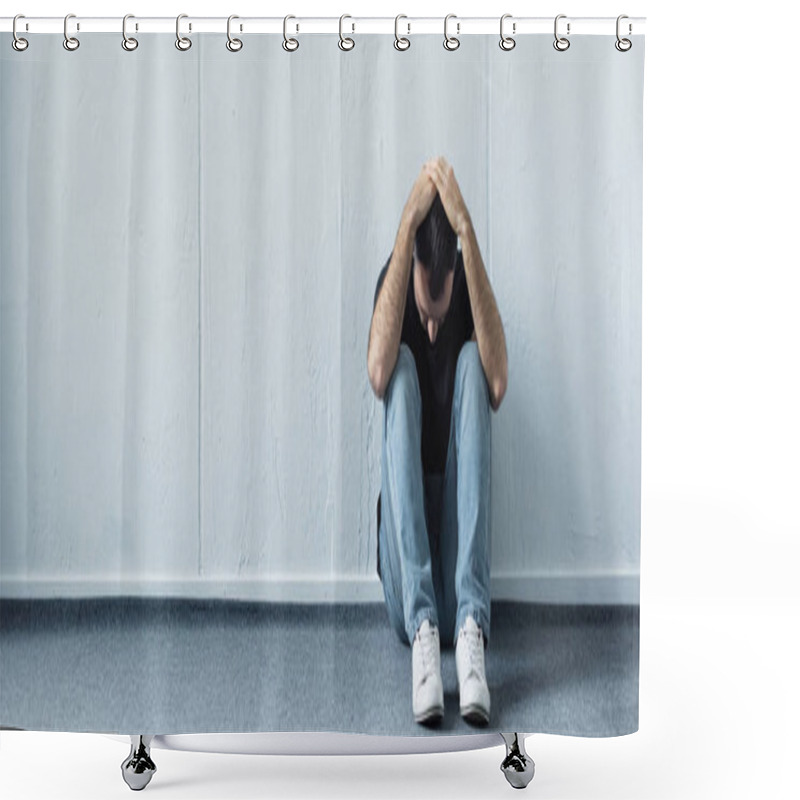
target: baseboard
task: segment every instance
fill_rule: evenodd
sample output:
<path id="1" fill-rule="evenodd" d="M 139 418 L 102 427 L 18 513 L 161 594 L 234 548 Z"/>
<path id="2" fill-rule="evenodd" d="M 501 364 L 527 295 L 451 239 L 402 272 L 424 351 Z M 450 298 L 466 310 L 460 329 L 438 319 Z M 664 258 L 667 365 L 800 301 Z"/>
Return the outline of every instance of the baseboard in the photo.
<path id="1" fill-rule="evenodd" d="M 631 571 L 610 571 L 591 573 L 552 573 L 543 574 L 521 573 L 501 573 L 492 577 L 492 599 L 542 603 L 604 605 L 639 605 L 640 589 L 639 573 Z"/>
<path id="2" fill-rule="evenodd" d="M 271 602 L 316 603 L 375 603 L 384 601 L 383 588 L 378 578 L 353 575 L 336 578 L 308 576 L 274 577 L 259 579 L 243 579 L 239 577 L 189 580 L 150 579 L 124 580 L 89 578 L 0 578 L 0 599 L 38 599 L 122 596 L 165 597 Z M 602 573 L 562 573 L 558 574 L 500 573 L 491 577 L 491 594 L 493 599 L 558 604 L 606 604 L 639 605 L 639 574 L 634 572 L 606 572 Z"/>

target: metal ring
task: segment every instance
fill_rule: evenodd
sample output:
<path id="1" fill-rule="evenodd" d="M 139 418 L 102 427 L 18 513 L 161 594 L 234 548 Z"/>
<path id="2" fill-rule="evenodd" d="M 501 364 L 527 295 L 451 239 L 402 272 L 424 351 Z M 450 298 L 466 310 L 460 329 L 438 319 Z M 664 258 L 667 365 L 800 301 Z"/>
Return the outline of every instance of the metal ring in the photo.
<path id="1" fill-rule="evenodd" d="M 188 18 L 188 14 L 178 14 L 176 21 L 176 48 L 182 51 L 186 51 L 192 46 L 192 42 L 190 38 L 181 36 L 180 31 L 180 22 L 181 18 Z"/>
<path id="2" fill-rule="evenodd" d="M 70 13 L 65 16 L 64 25 L 64 37 L 63 47 L 69 51 L 74 51 L 79 47 L 80 43 L 76 37 L 70 37 L 67 32 L 68 19 L 77 15 Z"/>
<path id="3" fill-rule="evenodd" d="M 504 20 L 513 16 L 510 14 L 503 14 L 500 20 L 500 41 L 499 45 L 502 50 L 509 51 L 515 47 L 516 43 L 515 39 L 509 36 L 505 36 L 503 30 Z"/>
<path id="4" fill-rule="evenodd" d="M 570 41 L 564 37 L 559 37 L 558 32 L 558 20 L 562 18 L 567 18 L 566 14 L 560 14 L 555 17 L 554 28 L 555 41 L 554 42 L 554 48 L 562 52 L 568 49 L 570 45 Z M 570 28 L 570 24 L 568 21 L 567 26 L 567 34 L 569 34 Z"/>
<path id="5" fill-rule="evenodd" d="M 444 24 L 444 40 L 443 45 L 447 50 L 452 51 L 456 50 L 460 45 L 460 40 L 456 37 L 452 37 L 448 36 L 447 28 L 448 22 L 450 18 L 456 18 L 457 14 L 449 14 L 445 17 Z M 459 27 L 457 24 L 457 32 Z"/>
<path id="6" fill-rule="evenodd" d="M 395 18 L 395 36 L 394 47 L 399 51 L 405 51 L 410 47 L 411 43 L 409 39 L 405 37 L 399 37 L 398 28 L 398 23 L 400 18 L 408 18 L 403 13 Z M 410 23 L 407 23 L 408 32 L 410 35 Z"/>
<path id="7" fill-rule="evenodd" d="M 354 40 L 352 38 L 343 36 L 342 23 L 345 18 L 353 18 L 348 14 L 343 14 L 339 20 L 339 40 L 338 45 L 341 50 L 346 51 L 352 50 L 355 44 Z M 353 31 L 356 29 L 353 22 L 352 27 Z"/>
<path id="8" fill-rule="evenodd" d="M 238 15 L 232 15 L 228 17 L 227 26 L 227 38 L 226 47 L 231 52 L 237 52 L 242 49 L 243 43 L 240 39 L 231 37 L 231 20 L 235 18 L 238 19 Z"/>
<path id="9" fill-rule="evenodd" d="M 617 18 L 616 25 L 616 36 L 617 40 L 615 43 L 615 48 L 621 52 L 626 52 L 631 49 L 632 43 L 630 39 L 624 38 L 620 38 L 620 20 L 624 18 L 630 18 L 626 15 L 621 15 Z M 629 34 L 632 29 L 629 23 Z"/>
<path id="10" fill-rule="evenodd" d="M 127 14 L 123 17 L 122 26 L 122 35 L 123 37 L 121 45 L 126 51 L 134 51 L 138 46 L 138 40 L 132 37 L 128 37 L 126 31 L 126 23 L 128 19 L 135 16 L 131 14 Z"/>
<path id="11" fill-rule="evenodd" d="M 299 41 L 295 38 L 287 38 L 287 21 L 290 19 L 295 19 L 294 15 L 288 15 L 284 18 L 283 35 L 284 40 L 282 44 L 283 48 L 288 52 L 293 52 L 299 48 Z"/>
<path id="12" fill-rule="evenodd" d="M 24 38 L 18 36 L 16 28 L 17 19 L 21 18 L 25 18 L 23 14 L 19 14 L 14 17 L 12 25 L 12 34 L 13 32 L 12 46 L 15 50 L 20 52 L 27 49 L 29 42 Z"/>

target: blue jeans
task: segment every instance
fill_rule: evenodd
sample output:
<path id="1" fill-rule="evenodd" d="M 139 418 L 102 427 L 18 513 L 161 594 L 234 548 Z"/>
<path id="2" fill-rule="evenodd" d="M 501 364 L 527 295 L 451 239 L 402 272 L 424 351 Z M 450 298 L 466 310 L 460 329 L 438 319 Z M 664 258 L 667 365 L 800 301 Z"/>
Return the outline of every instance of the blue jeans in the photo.
<path id="1" fill-rule="evenodd" d="M 402 642 L 410 644 L 425 617 L 438 626 L 442 645 L 451 639 L 454 646 L 467 614 L 471 614 L 483 631 L 486 647 L 490 637 L 490 410 L 489 393 L 476 342 L 469 341 L 462 347 L 457 363 L 448 450 L 444 475 L 423 476 L 421 453 L 422 405 L 415 361 L 409 346 L 401 342 L 397 362 L 384 396 L 384 422 L 382 452 L 380 551 L 381 579 L 390 620 Z"/>

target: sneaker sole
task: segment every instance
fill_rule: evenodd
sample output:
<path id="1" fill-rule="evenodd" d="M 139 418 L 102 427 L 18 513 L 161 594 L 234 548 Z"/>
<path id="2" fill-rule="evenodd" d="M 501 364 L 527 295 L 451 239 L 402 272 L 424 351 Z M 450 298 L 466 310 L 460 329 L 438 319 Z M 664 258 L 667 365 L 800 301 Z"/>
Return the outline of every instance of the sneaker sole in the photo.
<path id="1" fill-rule="evenodd" d="M 441 720 L 444 714 L 444 710 L 442 706 L 436 706 L 417 715 L 415 715 L 415 721 L 418 723 L 429 723 L 439 721 Z"/>
<path id="2" fill-rule="evenodd" d="M 468 721 L 480 725 L 486 725 L 489 721 L 489 714 L 483 707 L 476 704 L 465 706 L 461 706 L 460 709 L 461 716 Z"/>

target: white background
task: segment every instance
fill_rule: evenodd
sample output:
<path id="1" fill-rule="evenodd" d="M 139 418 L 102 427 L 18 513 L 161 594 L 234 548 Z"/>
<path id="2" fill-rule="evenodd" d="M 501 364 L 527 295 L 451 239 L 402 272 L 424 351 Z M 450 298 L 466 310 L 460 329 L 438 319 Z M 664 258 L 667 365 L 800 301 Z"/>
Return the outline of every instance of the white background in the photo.
<path id="1" fill-rule="evenodd" d="M 349 1 L 347 7 L 300 0 L 281 6 L 239 0 L 235 7 L 218 2 L 121 4 L 84 1 L 80 7 L 39 1 L 2 11 L 37 16 L 203 15 L 390 16 L 396 15 L 525 16 L 646 16 L 644 171 L 643 394 L 640 732 L 613 740 L 534 735 L 526 740 L 538 773 L 526 792 L 538 798 L 794 798 L 800 794 L 800 780 L 792 766 L 800 745 L 800 694 L 795 647 L 800 627 L 798 487 L 800 483 L 800 329 L 797 230 L 800 226 L 796 40 L 800 27 L 800 7 L 787 3 L 693 3 L 682 0 L 621 5 L 571 0 L 568 8 L 546 3 L 493 6 L 486 2 L 381 4 Z M 212 755 L 154 750 L 158 771 L 146 793 L 171 798 L 349 797 L 446 798 L 508 797 L 512 791 L 499 771 L 503 746 L 482 751 L 418 756 L 289 757 Z M 4 798 L 101 798 L 130 796 L 119 771 L 128 747 L 99 735 L 0 732 L 0 792 Z"/>

